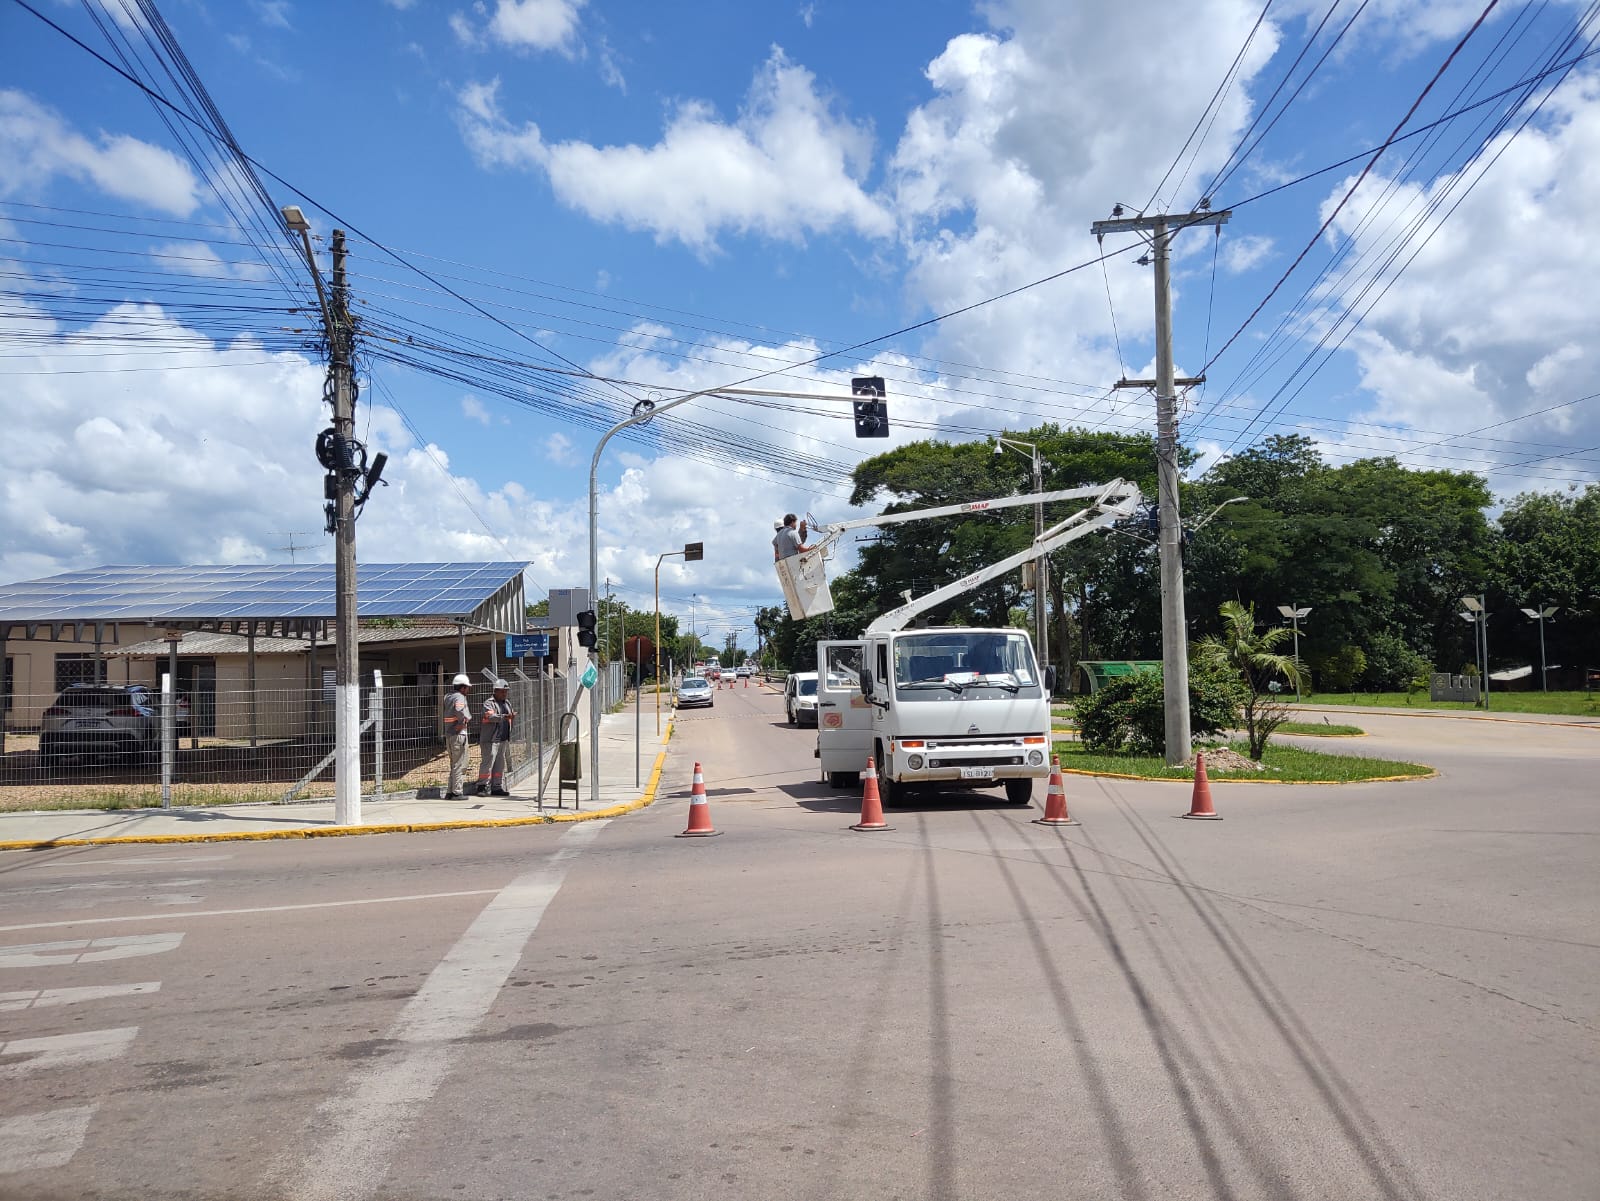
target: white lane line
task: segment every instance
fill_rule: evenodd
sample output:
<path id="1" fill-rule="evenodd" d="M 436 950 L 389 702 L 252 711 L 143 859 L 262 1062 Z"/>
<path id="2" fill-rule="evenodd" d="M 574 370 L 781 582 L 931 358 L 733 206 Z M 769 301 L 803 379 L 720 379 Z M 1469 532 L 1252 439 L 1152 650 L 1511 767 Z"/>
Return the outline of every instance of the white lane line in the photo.
<path id="1" fill-rule="evenodd" d="M 116 997 L 153 994 L 161 989 L 160 981 L 127 984 L 0 992 L 0 1012 L 15 1011 L 61 1006 Z"/>
<path id="2" fill-rule="evenodd" d="M 163 953 L 177 948 L 184 936 L 183 932 L 146 935 L 120 936 L 0 947 L 0 968 L 49 966 L 110 961 Z"/>
<path id="3" fill-rule="evenodd" d="M 97 1103 L 14 1117 L 0 1121 L 0 1173 L 46 1170 L 61 1167 L 68 1163 L 83 1143 Z"/>
<path id="4" fill-rule="evenodd" d="M 0 1063 L 0 1080 L 14 1080 L 38 1071 L 107 1061 L 125 1054 L 139 1030 L 136 1026 L 80 1032 L 66 1035 L 13 1040 L 0 1044 L 0 1057 L 29 1056 L 19 1062 Z"/>
<path id="5" fill-rule="evenodd" d="M 267 1191 L 298 1201 L 357 1201 L 376 1192 L 391 1169 L 394 1153 L 449 1070 L 454 1041 L 470 1034 L 493 1004 L 562 883 L 569 864 L 608 822 L 603 819 L 575 827 L 561 838 L 561 847 L 538 867 L 517 878 L 495 895 L 403 1008 L 386 1036 L 404 1045 L 392 1055 L 354 1071 L 340 1092 L 318 1109 L 308 1133 L 317 1146 L 308 1157 L 279 1167 L 277 1186 Z"/>
<path id="6" fill-rule="evenodd" d="M 372 898 L 355 898 L 346 900 L 258 907 L 187 912 L 180 916 L 185 920 L 202 917 L 234 916 L 367 905 L 373 905 L 491 895 L 498 891 L 494 889 L 478 889 L 426 894 L 414 894 Z M 86 924 L 120 922 L 171 921 L 175 917 L 170 913 L 161 913 L 78 918 L 66 920 L 8 925 L 0 925 L 0 933 L 57 928 Z"/>

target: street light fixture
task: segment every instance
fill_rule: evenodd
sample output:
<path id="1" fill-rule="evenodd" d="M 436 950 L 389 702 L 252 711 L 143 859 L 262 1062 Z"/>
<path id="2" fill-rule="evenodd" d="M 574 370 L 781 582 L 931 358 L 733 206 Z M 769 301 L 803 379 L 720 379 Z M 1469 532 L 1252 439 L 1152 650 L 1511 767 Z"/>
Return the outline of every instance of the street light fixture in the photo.
<path id="1" fill-rule="evenodd" d="M 1298 649 L 1298 621 L 1306 616 L 1312 611 L 1310 607 L 1297 607 L 1293 605 L 1279 605 L 1278 609 L 1281 614 L 1292 622 L 1294 634 L 1294 654 L 1296 669 L 1295 694 L 1297 704 L 1301 701 L 1299 678 L 1300 659 Z M 1229 504 L 1246 498 L 1235 498 L 1223 504 Z"/>
<path id="2" fill-rule="evenodd" d="M 1489 660 L 1487 642 L 1487 618 L 1489 614 L 1486 607 L 1486 595 L 1479 597 L 1465 596 L 1460 599 L 1468 612 L 1460 615 L 1475 624 L 1475 651 L 1479 657 L 1482 703 L 1486 712 L 1490 706 Z"/>
<path id="3" fill-rule="evenodd" d="M 1042 674 L 1048 658 L 1047 588 L 1048 574 L 1048 558 L 1042 553 L 1034 561 L 1034 576 L 1035 638 L 1039 667 Z M 1042 473 L 1043 463 L 1036 443 L 996 434 L 994 452 L 997 457 L 1008 447 L 1020 453 L 1026 452 L 1032 466 L 1033 492 L 1042 492 Z M 1036 542 L 1043 535 L 1043 502 L 1036 502 L 1034 506 Z"/>
<path id="4" fill-rule="evenodd" d="M 1548 685 L 1544 630 L 1544 620 L 1553 617 L 1558 610 L 1554 605 L 1537 609 L 1522 608 L 1521 612 L 1531 620 L 1536 620 L 1539 624 L 1539 629 L 1541 660 L 1541 678 L 1543 691 L 1548 691 Z"/>

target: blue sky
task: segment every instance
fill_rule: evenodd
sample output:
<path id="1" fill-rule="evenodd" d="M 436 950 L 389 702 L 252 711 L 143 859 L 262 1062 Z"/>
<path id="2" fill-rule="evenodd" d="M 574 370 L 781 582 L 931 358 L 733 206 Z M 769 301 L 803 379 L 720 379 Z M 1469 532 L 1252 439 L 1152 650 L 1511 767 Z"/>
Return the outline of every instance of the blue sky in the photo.
<path id="1" fill-rule="evenodd" d="M 1273 433 L 1306 432 L 1335 460 L 1391 452 L 1409 464 L 1483 471 L 1501 496 L 1595 480 L 1600 417 L 1592 392 L 1600 101 L 1582 6 L 1338 0 L 1155 0 L 661 5 L 594 0 L 164 1 L 159 15 L 266 187 L 252 196 L 222 153 L 184 154 L 200 137 L 20 4 L 0 1 L 0 412 L 8 425 L 2 576 L 14 580 L 102 562 L 279 561 L 290 538 L 326 559 L 312 438 L 326 421 L 304 310 L 313 294 L 271 212 L 299 202 L 320 238 L 341 222 L 351 232 L 353 298 L 367 328 L 360 426 L 392 464 L 359 529 L 365 560 L 530 558 L 531 591 L 586 582 L 586 475 L 597 432 L 633 403 L 773 373 L 752 386 L 839 396 L 855 373 L 889 377 L 895 439 L 968 439 L 1049 420 L 1110 429 L 1151 428 L 1150 397 L 1108 391 L 1118 374 L 1152 374 L 1152 280 L 1128 237 L 1102 268 L 1088 225 L 1111 212 L 1235 207 L 1221 238 L 1190 230 L 1176 246 L 1174 313 L 1177 366 L 1211 381 L 1188 401 L 1183 437 L 1209 461 Z M 664 608 L 696 612 L 714 638 L 778 596 L 766 542 L 784 510 L 844 518 L 849 467 L 886 444 L 853 439 L 845 406 L 829 400 L 695 401 L 608 448 L 600 474 L 601 569 L 629 603 L 648 608 L 657 554 L 699 539 L 705 562 L 662 569 Z M 44 15 L 209 122 L 137 0 L 29 0 Z M 1060 272 L 1060 279 L 898 337 L 883 336 Z M 1403 131 L 1345 200 L 1373 148 Z"/>

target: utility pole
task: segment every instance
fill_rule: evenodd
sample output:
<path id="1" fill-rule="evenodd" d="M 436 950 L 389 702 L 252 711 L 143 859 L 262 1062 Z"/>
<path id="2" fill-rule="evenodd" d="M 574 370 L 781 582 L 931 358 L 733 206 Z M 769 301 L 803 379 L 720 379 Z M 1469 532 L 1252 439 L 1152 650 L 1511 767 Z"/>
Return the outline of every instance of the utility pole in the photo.
<path id="1" fill-rule="evenodd" d="M 1188 689 L 1187 625 L 1185 609 L 1179 498 L 1177 387 L 1203 383 L 1203 378 L 1175 380 L 1173 363 L 1170 284 L 1170 241 L 1173 229 L 1199 225 L 1219 227 L 1228 221 L 1231 211 L 1199 211 L 1175 215 L 1158 215 L 1124 218 L 1119 204 L 1111 220 L 1094 222 L 1090 232 L 1103 241 L 1104 234 L 1132 232 L 1148 237 L 1152 254 L 1140 260 L 1154 263 L 1156 380 L 1119 380 L 1117 387 L 1154 387 L 1157 404 L 1157 431 L 1160 575 L 1161 587 L 1166 760 L 1171 767 L 1188 763 L 1193 755 Z"/>
<path id="2" fill-rule="evenodd" d="M 336 475 L 336 712 L 335 823 L 342 825 L 361 823 L 359 648 L 357 633 L 357 566 L 355 518 L 355 489 L 361 475 L 345 452 Z M 330 372 L 334 386 L 333 419 L 336 446 L 351 447 L 355 440 L 355 397 L 352 356 L 353 328 L 349 313 L 344 230 L 332 230 L 333 271 L 331 297 L 334 328 L 330 330 Z"/>

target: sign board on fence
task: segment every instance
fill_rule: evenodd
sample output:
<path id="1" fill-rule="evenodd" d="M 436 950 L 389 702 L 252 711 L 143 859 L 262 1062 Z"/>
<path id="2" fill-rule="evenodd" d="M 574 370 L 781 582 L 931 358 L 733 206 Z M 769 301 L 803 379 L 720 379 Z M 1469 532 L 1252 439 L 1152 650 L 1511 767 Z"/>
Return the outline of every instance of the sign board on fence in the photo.
<path id="1" fill-rule="evenodd" d="M 545 633 L 532 633 L 534 634 L 507 635 L 505 642 L 505 656 L 509 659 L 528 657 L 544 657 L 549 655 L 549 635 Z"/>

